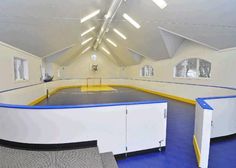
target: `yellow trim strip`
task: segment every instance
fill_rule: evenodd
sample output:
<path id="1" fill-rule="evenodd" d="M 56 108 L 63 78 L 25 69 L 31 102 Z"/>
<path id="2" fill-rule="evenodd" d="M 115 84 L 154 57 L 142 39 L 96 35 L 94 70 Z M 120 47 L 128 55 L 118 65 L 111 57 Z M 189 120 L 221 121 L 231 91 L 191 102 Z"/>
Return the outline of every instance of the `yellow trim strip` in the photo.
<path id="1" fill-rule="evenodd" d="M 103 91 L 110 91 L 115 90 L 111 87 L 107 86 L 102 85 L 104 86 L 87 86 L 89 87 L 85 86 L 82 86 L 81 88 L 81 92 L 96 91 L 94 92 L 98 91 L 96 92 Z"/>
<path id="2" fill-rule="evenodd" d="M 33 106 L 41 102 L 46 99 L 47 96 L 45 95 L 40 97 L 28 104 L 29 106 Z"/>
<path id="3" fill-rule="evenodd" d="M 123 85 L 109 85 L 111 86 L 115 86 L 126 87 L 135 89 L 143 91 L 149 93 L 157 95 L 168 98 L 183 102 L 194 105 L 196 104 L 196 101 L 189 99 L 184 98 L 172 95 L 164 93 L 151 90 L 146 89 L 133 86 Z"/>
<path id="4" fill-rule="evenodd" d="M 198 167 L 200 165 L 201 157 L 201 155 L 199 147 L 197 141 L 195 134 L 193 137 L 193 144 L 196 156 L 198 163 Z"/>
<path id="5" fill-rule="evenodd" d="M 184 98 L 172 95 L 171 95 L 164 93 L 155 91 L 142 88 L 128 85 L 93 85 L 93 87 L 99 86 L 102 87 L 112 86 L 115 87 L 115 86 L 120 87 L 124 87 L 131 88 L 143 91 L 149 93 L 157 95 L 168 98 L 183 102 L 194 105 L 196 104 L 196 101 L 189 99 Z M 71 88 L 79 88 L 85 86 L 86 88 L 86 85 L 78 85 L 76 86 L 67 86 L 59 87 L 50 92 L 49 95 L 50 96 L 54 94 L 60 90 Z M 35 100 L 28 104 L 32 106 L 37 104 L 41 102 L 42 101 L 48 97 L 45 96 L 47 95 L 43 96 Z"/>

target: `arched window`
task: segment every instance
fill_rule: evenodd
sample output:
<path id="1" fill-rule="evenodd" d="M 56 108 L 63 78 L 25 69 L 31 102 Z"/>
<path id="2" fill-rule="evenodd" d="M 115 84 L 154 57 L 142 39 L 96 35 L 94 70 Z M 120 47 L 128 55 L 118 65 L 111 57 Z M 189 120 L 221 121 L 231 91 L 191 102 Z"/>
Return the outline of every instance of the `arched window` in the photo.
<path id="1" fill-rule="evenodd" d="M 154 71 L 153 67 L 149 65 L 146 65 L 142 67 L 140 71 L 140 75 L 143 77 L 149 77 L 154 76 Z"/>
<path id="2" fill-rule="evenodd" d="M 201 59 L 195 58 L 191 58 L 182 61 L 176 65 L 174 71 L 174 75 L 175 77 L 186 78 L 210 78 L 211 68 L 211 63 L 208 61 Z"/>

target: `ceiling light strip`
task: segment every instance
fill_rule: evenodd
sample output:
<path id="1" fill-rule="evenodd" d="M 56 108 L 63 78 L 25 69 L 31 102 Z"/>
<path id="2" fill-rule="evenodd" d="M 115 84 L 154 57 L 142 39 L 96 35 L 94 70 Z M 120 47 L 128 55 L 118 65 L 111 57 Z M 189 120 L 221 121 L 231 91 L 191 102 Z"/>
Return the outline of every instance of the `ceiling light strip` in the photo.
<path id="1" fill-rule="evenodd" d="M 136 28 L 139 29 L 141 26 L 132 18 L 127 14 L 125 13 L 124 12 L 123 16 L 126 20 Z"/>
<path id="2" fill-rule="evenodd" d="M 116 29 L 114 29 L 112 30 L 116 33 L 122 38 L 126 40 L 127 38 L 125 35 Z"/>
<path id="3" fill-rule="evenodd" d="M 92 13 L 82 18 L 80 22 L 82 23 L 94 17 L 100 13 L 100 10 L 97 10 Z"/>
<path id="4" fill-rule="evenodd" d="M 81 43 L 81 45 L 84 45 L 93 39 L 93 37 L 91 37 Z"/>
<path id="5" fill-rule="evenodd" d="M 163 9 L 167 6 L 167 2 L 164 0 L 152 0 L 159 8 Z"/>
<path id="6" fill-rule="evenodd" d="M 107 41 L 112 45 L 115 47 L 117 47 L 117 44 L 113 42 L 113 41 L 108 38 L 105 40 Z"/>
<path id="7" fill-rule="evenodd" d="M 95 27 L 93 27 L 85 31 L 81 34 L 81 37 L 85 36 L 87 34 L 95 29 Z"/>
<path id="8" fill-rule="evenodd" d="M 109 56 L 111 54 L 106 48 L 102 47 L 103 52 L 104 50 Z"/>
<path id="9" fill-rule="evenodd" d="M 89 47 L 88 47 L 81 52 L 81 54 L 83 54 L 87 52 L 91 47 L 90 45 Z"/>

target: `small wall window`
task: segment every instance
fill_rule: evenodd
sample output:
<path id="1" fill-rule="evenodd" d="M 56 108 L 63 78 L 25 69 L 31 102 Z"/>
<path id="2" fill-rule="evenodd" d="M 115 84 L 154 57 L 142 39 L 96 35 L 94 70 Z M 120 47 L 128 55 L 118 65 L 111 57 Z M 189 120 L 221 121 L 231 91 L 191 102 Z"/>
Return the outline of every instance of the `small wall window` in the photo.
<path id="1" fill-rule="evenodd" d="M 211 63 L 208 61 L 202 59 L 194 58 L 190 58 L 192 59 L 187 59 L 182 61 L 178 64 L 175 66 L 174 75 L 175 77 L 188 78 L 210 78 L 211 68 Z"/>
<path id="2" fill-rule="evenodd" d="M 14 58 L 14 71 L 15 79 L 16 81 L 23 80 L 27 80 L 29 79 L 28 64 L 27 60 L 21 58 L 15 57 Z"/>
<path id="3" fill-rule="evenodd" d="M 96 61 L 97 59 L 97 57 L 94 53 L 91 57 L 92 61 Z"/>
<path id="4" fill-rule="evenodd" d="M 145 77 L 149 77 L 154 76 L 154 68 L 153 67 L 149 65 L 146 65 L 142 67 L 140 72 L 140 76 Z"/>

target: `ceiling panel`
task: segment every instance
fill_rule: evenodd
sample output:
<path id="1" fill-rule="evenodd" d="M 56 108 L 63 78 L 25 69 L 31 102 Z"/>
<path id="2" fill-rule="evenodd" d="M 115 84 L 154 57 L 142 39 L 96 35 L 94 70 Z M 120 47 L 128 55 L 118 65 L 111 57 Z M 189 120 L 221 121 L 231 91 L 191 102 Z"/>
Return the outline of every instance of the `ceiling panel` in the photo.
<path id="1" fill-rule="evenodd" d="M 236 0 L 216 0 L 212 1 L 206 0 L 199 0 L 195 1 L 185 0 L 167 0 L 168 6 L 162 10 L 153 3 L 152 0 L 126 0 L 120 7 L 110 26 L 110 31 L 104 36 L 111 39 L 119 45 L 115 49 L 106 42 L 103 42 L 109 49 L 118 62 L 124 65 L 137 64 L 144 56 L 156 60 L 165 59 L 170 58 L 166 45 L 160 33 L 159 28 L 160 27 L 193 41 L 197 42 L 215 49 L 222 49 L 236 47 L 236 16 L 235 12 Z M 104 21 L 104 17 L 110 6 L 113 0 L 69 0 L 65 1 L 51 0 L 36 0 L 32 1 L 24 0 L 3 0 L 0 4 L 0 40 L 14 46 L 41 57 L 55 54 L 58 51 L 59 52 L 65 48 L 74 44 L 80 48 L 84 46 L 79 46 L 81 42 L 89 37 L 96 37 L 100 28 Z M 137 21 L 141 25 L 141 29 L 136 29 L 125 20 L 122 16 L 123 13 L 127 13 Z M 80 23 L 80 19 L 98 9 L 102 10 L 100 14 L 92 19 L 82 24 Z M 127 36 L 127 40 L 123 40 L 112 31 L 113 28 L 117 28 Z M 80 34 L 93 26 L 97 26 L 95 30 L 81 39 Z M 139 54 L 138 59 L 133 57 L 133 55 L 128 49 L 135 51 Z M 81 52 L 81 50 L 76 51 Z"/>

